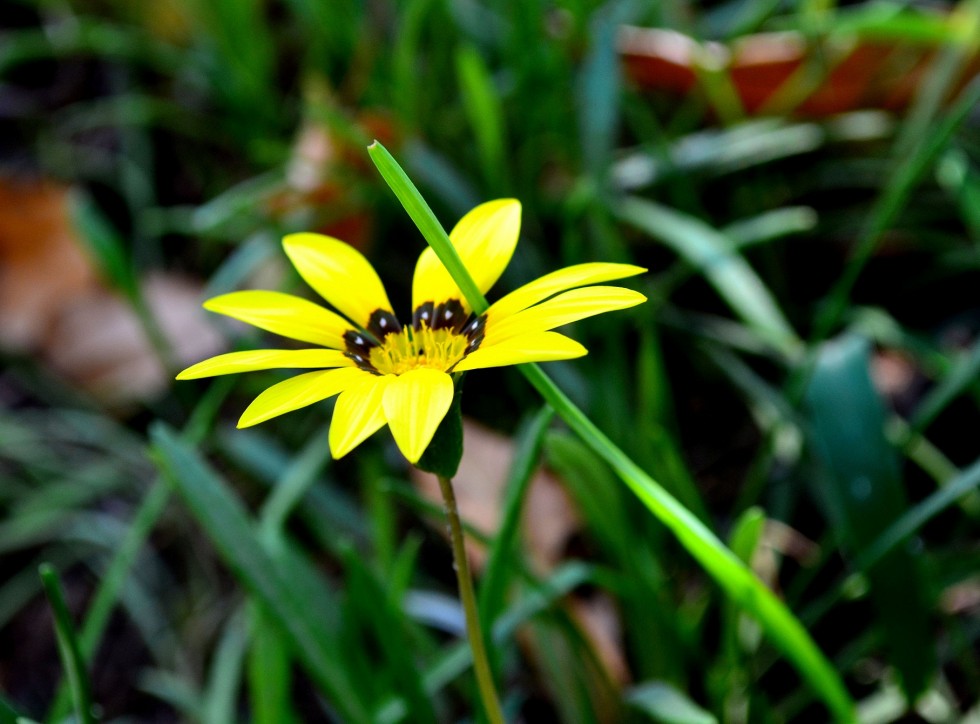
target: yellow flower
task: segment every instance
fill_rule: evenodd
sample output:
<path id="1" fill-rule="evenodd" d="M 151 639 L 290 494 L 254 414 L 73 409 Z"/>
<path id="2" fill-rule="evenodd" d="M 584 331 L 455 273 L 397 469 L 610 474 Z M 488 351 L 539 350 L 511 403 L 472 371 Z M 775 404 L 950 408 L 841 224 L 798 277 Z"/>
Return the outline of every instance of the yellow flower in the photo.
<path id="1" fill-rule="evenodd" d="M 626 288 L 592 285 L 641 273 L 645 269 L 627 264 L 587 263 L 561 269 L 522 286 L 491 305 L 483 315 L 474 315 L 456 284 L 430 247 L 423 251 L 414 269 L 411 325 L 398 321 L 377 273 L 363 255 L 342 241 L 313 233 L 297 233 L 283 238 L 284 250 L 303 279 L 341 314 L 299 297 L 273 291 L 244 291 L 221 295 L 204 303 L 205 308 L 289 338 L 320 346 L 314 349 L 249 351 L 224 354 L 194 365 L 177 375 L 180 380 L 271 368 L 317 369 L 273 385 L 258 396 L 242 414 L 238 427 L 247 427 L 339 394 L 328 434 L 332 456 L 342 457 L 387 423 L 399 448 L 412 464 L 418 462 L 451 405 L 455 389 L 452 374 L 489 367 L 574 358 L 586 354 L 585 347 L 551 329 L 600 313 L 630 307 L 645 301 L 645 296 Z M 482 293 L 490 289 L 508 265 L 518 240 L 521 208 L 517 200 L 503 199 L 484 203 L 466 214 L 452 231 L 449 238 Z"/>

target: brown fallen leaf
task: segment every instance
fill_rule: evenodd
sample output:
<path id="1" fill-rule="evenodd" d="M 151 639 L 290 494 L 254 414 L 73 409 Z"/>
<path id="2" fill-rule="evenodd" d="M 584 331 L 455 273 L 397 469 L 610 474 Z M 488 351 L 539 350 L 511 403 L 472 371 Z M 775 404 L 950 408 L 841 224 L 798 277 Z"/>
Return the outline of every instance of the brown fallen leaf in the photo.
<path id="1" fill-rule="evenodd" d="M 588 634 L 593 647 L 611 680 L 620 686 L 626 686 L 632 679 L 623 649 L 623 623 L 613 598 L 604 592 L 599 592 L 588 597 L 576 596 L 570 597 L 570 605 L 573 616 Z"/>
<path id="2" fill-rule="evenodd" d="M 46 181 L 26 181 L 0 177 L 0 346 L 10 351 L 29 354 L 44 345 L 53 323 L 62 309 L 74 299 L 99 287 L 98 275 L 82 247 L 70 222 L 66 208 L 68 188 Z"/>
<path id="3" fill-rule="evenodd" d="M 948 615 L 969 614 L 980 614 L 980 578 L 975 576 L 950 586 L 943 590 L 940 596 L 940 608 Z"/>
<path id="4" fill-rule="evenodd" d="M 771 589 L 778 590 L 778 578 L 781 558 L 787 556 L 793 559 L 802 567 L 810 567 L 819 560 L 820 546 L 784 522 L 766 518 L 762 536 L 752 558 L 750 567 L 763 582 Z"/>
<path id="5" fill-rule="evenodd" d="M 21 181 L 0 177 L 0 348 L 32 357 L 109 406 L 154 398 L 170 386 L 172 373 L 164 367 L 150 344 L 131 305 L 105 286 L 72 224 L 68 208 L 69 188 L 46 181 Z M 223 339 L 206 320 L 201 306 L 202 286 L 198 281 L 157 273 L 142 281 L 144 297 L 168 344 L 175 364 L 188 364 L 221 351 Z"/>
<path id="6" fill-rule="evenodd" d="M 58 343 L 44 347 L 44 356 L 50 366 L 104 403 L 113 406 L 125 405 L 137 400 L 151 399 L 164 392 L 172 383 L 172 372 L 166 369 L 147 337 L 140 321 L 129 303 L 102 288 L 93 293 L 79 298 L 59 316 L 52 332 Z M 185 366 L 222 351 L 226 344 L 201 308 L 202 291 L 200 283 L 174 275 L 154 274 L 145 278 L 142 283 L 146 303 L 168 344 L 174 363 Z"/>

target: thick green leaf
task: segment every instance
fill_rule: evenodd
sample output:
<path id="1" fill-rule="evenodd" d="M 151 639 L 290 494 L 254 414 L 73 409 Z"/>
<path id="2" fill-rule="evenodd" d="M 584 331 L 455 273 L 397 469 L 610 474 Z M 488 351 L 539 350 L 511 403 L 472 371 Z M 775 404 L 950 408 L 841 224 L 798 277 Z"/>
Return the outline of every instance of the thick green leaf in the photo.
<path id="1" fill-rule="evenodd" d="M 855 557 L 908 508 L 900 474 L 898 454 L 885 439 L 885 411 L 869 377 L 870 345 L 864 338 L 848 335 L 821 346 L 805 399 L 812 440 L 828 474 L 817 479 L 814 493 L 823 505 L 845 551 Z M 924 690 L 936 668 L 936 654 L 932 638 L 926 590 L 917 559 L 906 549 L 894 549 L 865 570 L 870 584 L 872 597 L 879 614 L 880 631 L 891 660 L 901 674 L 904 689 L 910 703 Z"/>

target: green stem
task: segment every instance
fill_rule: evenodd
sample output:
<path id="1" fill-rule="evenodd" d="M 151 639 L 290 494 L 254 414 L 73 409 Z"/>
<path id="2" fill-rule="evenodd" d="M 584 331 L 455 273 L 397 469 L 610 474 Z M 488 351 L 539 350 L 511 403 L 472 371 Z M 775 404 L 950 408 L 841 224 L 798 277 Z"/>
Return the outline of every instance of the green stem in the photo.
<path id="1" fill-rule="evenodd" d="M 473 656 L 473 663 L 479 691 L 487 716 L 491 724 L 504 724 L 504 719 L 494 684 L 482 634 L 474 590 L 466 553 L 463 532 L 451 480 L 443 476 L 437 476 L 446 509 L 459 592 L 465 615 L 467 634 Z"/>

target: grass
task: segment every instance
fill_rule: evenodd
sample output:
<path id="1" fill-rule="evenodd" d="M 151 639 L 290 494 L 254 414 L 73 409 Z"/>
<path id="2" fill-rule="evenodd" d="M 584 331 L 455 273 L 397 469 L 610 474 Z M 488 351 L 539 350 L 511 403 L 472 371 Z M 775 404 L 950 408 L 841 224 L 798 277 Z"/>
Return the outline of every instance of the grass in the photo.
<path id="1" fill-rule="evenodd" d="M 904 9 L 756 0 L 699 5 L 607 2 L 272 1 L 44 3 L 19 0 L 0 29 L 0 97 L 18 100 L 1 119 L 0 172 L 29 172 L 73 185 L 72 223 L 106 281 L 132 310 L 162 366 L 179 367 L 178 353 L 146 299 L 149 272 L 180 272 L 212 294 L 254 286 L 302 289 L 288 274 L 257 282 L 280 267 L 279 236 L 295 230 L 326 230 L 363 245 L 397 301 L 407 298 L 410 266 L 427 241 L 439 250 L 445 227 L 482 199 L 514 195 L 524 204 L 522 239 L 500 291 L 560 266 L 594 260 L 635 262 L 652 270 L 635 283 L 649 303 L 573 330 L 591 352 L 581 361 L 475 374 L 466 386 L 463 412 L 509 437 L 516 454 L 501 491 L 498 532 L 470 529 L 489 549 L 476 589 L 507 720 L 710 722 L 896 720 L 911 711 L 928 721 L 964 720 L 980 712 L 977 592 L 977 331 L 978 88 L 959 81 L 976 49 L 977 2 L 960 2 L 955 26 Z M 337 463 L 326 453 L 326 410 L 320 405 L 249 430 L 233 430 L 235 416 L 276 373 L 167 385 L 164 391 L 120 410 L 55 378 L 41 358 L 7 351 L 0 387 L 0 720 L 63 721 L 69 715 L 171 722 L 448 721 L 474 716 L 479 707 L 439 509 L 419 494 L 384 434 Z M 807 117 L 780 100 L 779 115 L 747 119 L 724 69 L 701 74 L 706 89 L 679 97 L 640 91 L 623 73 L 615 43 L 621 23 L 670 27 L 702 39 L 725 39 L 764 29 L 798 29 L 814 41 L 855 33 L 936 48 L 908 109 Z M 578 513 L 556 564 L 542 570 L 527 533 L 532 471 L 541 462 L 555 474 Z M 217 326 L 231 344 L 252 345 L 238 330 Z M 823 77 L 818 53 L 806 80 Z"/>

